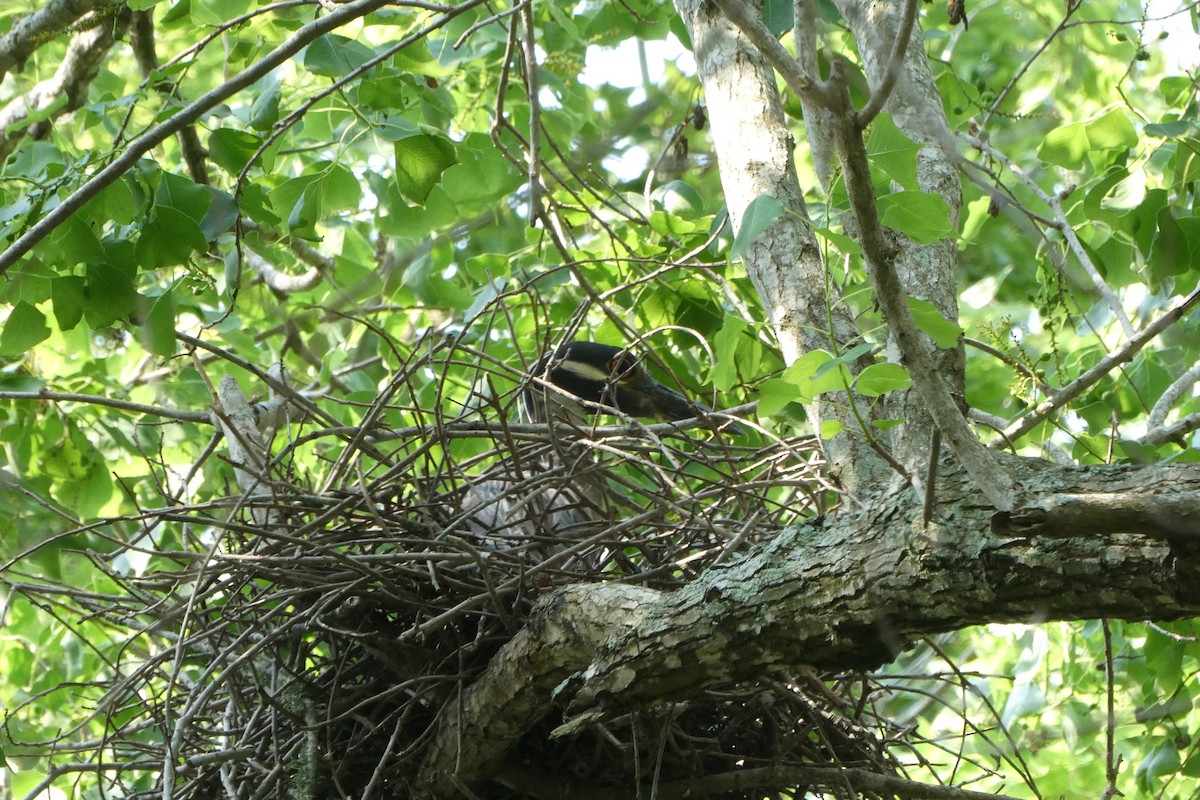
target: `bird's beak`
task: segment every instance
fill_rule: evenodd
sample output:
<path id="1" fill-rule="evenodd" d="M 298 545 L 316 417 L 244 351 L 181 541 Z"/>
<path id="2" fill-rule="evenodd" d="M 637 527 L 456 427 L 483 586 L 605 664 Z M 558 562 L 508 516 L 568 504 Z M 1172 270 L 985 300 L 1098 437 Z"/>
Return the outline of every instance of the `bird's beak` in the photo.
<path id="1" fill-rule="evenodd" d="M 644 374 L 617 379 L 617 405 L 623 412 L 663 422 L 694 418 L 698 415 L 712 413 L 710 408 L 679 393 Z M 722 429 L 733 435 L 745 434 L 745 429 L 736 423 L 722 424 Z"/>

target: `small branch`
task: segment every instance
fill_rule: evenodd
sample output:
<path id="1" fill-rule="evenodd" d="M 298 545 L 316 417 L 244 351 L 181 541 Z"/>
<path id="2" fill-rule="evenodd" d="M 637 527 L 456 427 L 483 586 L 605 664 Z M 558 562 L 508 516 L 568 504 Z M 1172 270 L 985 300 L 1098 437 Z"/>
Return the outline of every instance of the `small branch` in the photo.
<path id="1" fill-rule="evenodd" d="M 1200 299 L 1200 288 L 1190 295 L 1130 339 L 1119 349 L 1110 354 L 1070 384 L 1055 392 L 1032 412 L 1007 427 L 1002 433 L 1007 440 L 1014 440 L 1031 430 L 1060 408 L 1096 383 L 1121 364 L 1129 362 L 1143 347 L 1176 322 Z"/>
<path id="2" fill-rule="evenodd" d="M 1147 489 L 1142 491 L 1052 495 L 1039 499 L 1038 504 L 1007 515 L 998 515 L 994 522 L 994 530 L 1002 535 L 1062 538 L 1081 536 L 1105 536 L 1116 533 L 1133 533 L 1159 539 L 1200 539 L 1200 494 L 1192 492 L 1173 492 L 1168 495 L 1155 494 Z M 1153 479 L 1147 474 L 1147 483 Z"/>
<path id="3" fill-rule="evenodd" d="M 995 100 L 985 114 L 981 126 L 987 125 L 1011 92 L 1034 63 L 1049 46 L 1068 26 L 1068 22 L 1076 11 L 1081 7 L 1082 3 L 1077 0 L 1069 0 L 1063 4 L 1066 10 L 1062 20 L 1055 29 L 1050 33 L 1021 67 L 1013 75 L 1006 86 L 999 92 Z"/>
<path id="4" fill-rule="evenodd" d="M 175 100 L 179 100 L 182 96 L 177 82 L 161 80 L 150 83 L 159 66 L 156 50 L 152 11 L 136 11 L 131 14 L 130 35 L 130 45 L 143 76 L 143 85 L 154 89 Z M 182 158 L 193 181 L 198 184 L 210 183 L 207 165 L 207 152 L 203 146 L 194 126 L 188 126 L 178 132 L 178 141 Z"/>
<path id="5" fill-rule="evenodd" d="M 149 151 L 167 139 L 198 120 L 211 109 L 261 78 L 321 36 L 351 21 L 389 4 L 390 0 L 354 0 L 330 14 L 304 26 L 259 60 L 129 143 L 120 154 L 76 189 L 57 206 L 33 225 L 0 255 L 0 275 L 4 274 L 36 245 L 79 209 L 135 165 Z"/>
<path id="6" fill-rule="evenodd" d="M 272 290 L 284 293 L 292 293 L 309 290 L 318 284 L 322 277 L 322 271 L 314 266 L 301 275 L 291 275 L 278 270 L 262 256 L 246 247 L 243 251 L 245 262 Z"/>
<path id="7" fill-rule="evenodd" d="M 876 288 L 876 296 L 915 388 L 926 405 L 944 440 L 994 507 L 1007 512 L 1016 505 L 1018 488 L 970 429 L 943 377 L 937 369 L 909 309 L 905 292 L 894 266 L 894 248 L 888 241 L 880 220 L 861 132 L 855 127 L 853 108 L 841 66 L 835 65 L 834 77 L 838 90 L 837 104 L 831 107 L 838 124 L 835 133 L 851 206 L 858 225 L 864 258 Z"/>
<path id="8" fill-rule="evenodd" d="M 906 0 L 905 9 L 900 28 L 889 59 L 888 67 L 879 85 L 874 91 L 866 106 L 858 112 L 856 124 L 860 131 L 865 129 L 883 108 L 891 94 L 899 74 L 904 67 L 904 59 L 917 16 L 918 0 Z"/>
<path id="9" fill-rule="evenodd" d="M 0 80 L 4 77 L 11 68 L 22 64 L 43 44 L 55 38 L 81 17 L 90 12 L 103 13 L 109 9 L 120 4 L 120 0 L 51 0 L 34 13 L 17 19 L 9 32 L 0 37 Z"/>
<path id="10" fill-rule="evenodd" d="M 62 393 L 42 389 L 35 392 L 0 391 L 0 400 L 18 400 L 64 402 L 75 402 L 107 407 L 186 422 L 210 423 L 210 411 L 189 411 L 153 406 L 107 397 L 73 393 Z"/>
<path id="11" fill-rule="evenodd" d="M 1118 298 L 1093 263 L 1090 256 L 1078 238 L 1063 208 L 1060 196 L 1047 193 L 1013 161 L 983 138 L 963 134 L 963 139 L 972 146 L 1001 162 L 1029 188 L 1053 213 L 1052 226 L 1061 234 L 1080 265 L 1091 279 L 1093 284 L 1120 324 L 1127 338 L 1134 338 L 1135 331 Z"/>
<path id="12" fill-rule="evenodd" d="M 1170 425 L 1155 429 L 1148 430 L 1143 436 L 1138 439 L 1140 443 L 1152 446 L 1158 446 L 1172 441 L 1181 440 L 1190 433 L 1200 428 L 1200 412 L 1196 412 L 1185 417 Z"/>
<path id="13" fill-rule="evenodd" d="M 808 75 L 762 22 L 760 14 L 752 9 L 742 0 L 713 0 L 716 4 L 771 64 L 795 93 L 825 104 L 830 98 L 829 88 L 814 76 Z"/>
<path id="14" fill-rule="evenodd" d="M 12 99 L 0 112 L 0 163 L 14 150 L 21 139 L 27 136 L 38 138 L 48 130 L 46 119 L 29 125 L 27 121 L 31 116 L 42 114 L 48 119 L 60 117 L 79 108 L 87 97 L 87 88 L 98 72 L 102 60 L 114 44 L 112 20 L 100 20 L 101 24 L 79 32 L 72 38 L 53 77 L 38 83 L 22 96 Z"/>
<path id="15" fill-rule="evenodd" d="M 1019 372 L 1029 379 L 1035 382 L 1041 391 L 1048 394 L 1053 391 L 1052 387 L 1035 371 L 1006 353 L 993 346 L 982 341 L 968 337 L 962 337 L 963 344 L 993 356 L 1009 367 Z"/>
<path id="16" fill-rule="evenodd" d="M 936 502 L 936 480 L 941 448 L 941 438 L 939 429 L 935 428 L 931 437 L 929 457 L 925 478 L 925 491 L 923 511 L 923 523 L 927 527 L 931 520 Z"/>
<path id="17" fill-rule="evenodd" d="M 1173 405 L 1178 402 L 1182 395 L 1200 380 L 1200 364 L 1196 364 L 1173 382 L 1163 393 L 1150 411 L 1147 421 L 1147 428 L 1154 429 L 1165 427 L 1166 417 Z"/>
<path id="18" fill-rule="evenodd" d="M 522 10 L 522 22 L 524 29 L 523 53 L 527 99 L 530 107 L 530 125 L 527 158 L 527 178 L 529 185 L 529 200 L 528 223 L 532 228 L 541 214 L 541 178 L 539 172 L 541 159 L 540 152 L 540 107 L 538 65 L 536 55 L 536 37 L 531 4 L 526 4 Z"/>
<path id="19" fill-rule="evenodd" d="M 1108 619 L 1103 619 L 1102 625 L 1105 653 L 1105 667 L 1107 711 L 1105 745 L 1105 763 L 1106 787 L 1101 796 L 1101 800 L 1109 800 L 1119 794 L 1116 785 L 1121 759 L 1115 752 L 1115 731 L 1116 725 L 1115 702 L 1115 680 L 1114 655 L 1111 630 Z"/>

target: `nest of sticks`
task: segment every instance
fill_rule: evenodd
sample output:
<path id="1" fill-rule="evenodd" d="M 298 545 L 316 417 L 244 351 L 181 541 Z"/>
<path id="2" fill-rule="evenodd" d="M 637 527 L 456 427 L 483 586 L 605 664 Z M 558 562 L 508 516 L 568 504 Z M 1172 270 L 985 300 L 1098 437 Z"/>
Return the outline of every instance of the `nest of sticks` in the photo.
<path id="1" fill-rule="evenodd" d="M 534 602 L 563 585 L 616 580 L 671 591 L 782 528 L 836 503 L 835 489 L 822 481 L 820 448 L 810 439 L 770 439 L 751 447 L 704 427 L 643 426 L 608 416 L 575 426 L 510 424 L 514 391 L 453 417 L 424 409 L 429 354 L 404 364 L 378 402 L 358 410 L 362 426 L 290 425 L 263 436 L 258 458 L 230 456 L 243 484 L 225 499 L 148 511 L 140 522 L 147 534 L 92 561 L 112 577 L 114 594 L 71 599 L 81 613 L 104 619 L 127 637 L 126 659 L 100 680 L 105 695 L 92 714 L 104 717 L 107 734 L 98 748 L 59 742 L 58 751 L 103 760 L 103 783 L 128 797 L 406 797 L 439 715 L 521 628 Z M 549 728 L 530 732 L 478 797 L 629 797 L 652 785 L 660 796 L 759 797 L 765 786 L 805 786 L 804 768 L 857 767 L 877 775 L 897 772 L 887 742 L 897 733 L 862 702 L 862 677 L 833 682 L 801 673 L 793 679 L 730 689 L 597 724 L 569 740 L 550 739 Z M 133 551 L 153 554 L 148 568 L 135 574 L 115 564 Z M 500 514 L 482 513 L 475 495 L 483 491 Z M 417 421 L 401 430 L 386 425 L 388 416 Z M 297 414 L 293 395 L 274 410 Z M 254 438 L 234 425 L 225 438 Z"/>

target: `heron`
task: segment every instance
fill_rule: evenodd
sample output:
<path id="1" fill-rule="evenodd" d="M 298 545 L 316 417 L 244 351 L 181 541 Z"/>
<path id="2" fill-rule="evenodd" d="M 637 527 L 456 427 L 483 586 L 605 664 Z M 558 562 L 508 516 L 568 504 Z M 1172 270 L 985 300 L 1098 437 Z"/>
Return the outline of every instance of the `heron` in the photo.
<path id="1" fill-rule="evenodd" d="M 542 355 L 531 370 L 518 404 L 522 421 L 534 423 L 566 423 L 578 427 L 594 412 L 625 415 L 661 422 L 679 421 L 711 414 L 710 408 L 657 381 L 636 354 L 628 348 L 588 341 L 569 341 Z M 464 493 L 462 507 L 472 534 L 486 543 L 528 541 L 547 536 L 557 538 L 576 527 L 601 520 L 610 504 L 608 483 L 589 469 L 592 462 L 585 453 L 571 469 L 554 449 L 548 461 L 525 465 L 529 479 L 490 479 L 475 483 Z M 741 433 L 741 427 L 726 419 L 722 424 L 729 433 Z M 518 485 L 528 483 L 530 490 L 522 493 Z M 555 471 L 567 476 L 560 481 Z"/>

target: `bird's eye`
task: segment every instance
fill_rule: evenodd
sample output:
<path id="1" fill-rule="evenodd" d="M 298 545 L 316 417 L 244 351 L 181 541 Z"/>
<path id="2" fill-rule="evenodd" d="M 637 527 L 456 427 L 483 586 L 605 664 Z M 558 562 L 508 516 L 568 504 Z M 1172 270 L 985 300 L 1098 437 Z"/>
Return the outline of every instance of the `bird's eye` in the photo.
<path id="1" fill-rule="evenodd" d="M 612 359 L 610 363 L 610 373 L 614 378 L 619 379 L 630 377 L 638 367 L 638 361 L 632 354 L 626 353 L 622 353 Z"/>

